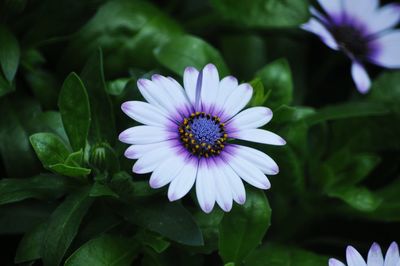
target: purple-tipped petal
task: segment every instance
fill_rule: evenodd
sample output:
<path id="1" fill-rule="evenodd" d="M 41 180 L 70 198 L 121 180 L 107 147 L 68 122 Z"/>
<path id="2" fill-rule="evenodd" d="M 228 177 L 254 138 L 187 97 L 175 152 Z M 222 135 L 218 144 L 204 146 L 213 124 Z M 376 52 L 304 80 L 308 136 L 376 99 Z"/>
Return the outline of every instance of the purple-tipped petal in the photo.
<path id="1" fill-rule="evenodd" d="M 330 259 L 329 260 L 329 266 L 346 266 L 345 264 L 336 259 L 332 258 Z"/>
<path id="2" fill-rule="evenodd" d="M 385 257 L 385 261 L 384 266 L 395 266 L 396 264 L 399 260 L 399 250 L 398 246 L 396 242 L 392 242 L 388 249 Z"/>
<path id="3" fill-rule="evenodd" d="M 256 128 L 261 127 L 268 123 L 272 119 L 273 113 L 269 108 L 265 107 L 254 107 L 243 110 L 232 118 L 227 124 L 227 132 L 231 128 L 233 132 L 236 129 L 241 129 Z"/>
<path id="4" fill-rule="evenodd" d="M 354 247 L 350 246 L 348 246 L 346 250 L 346 257 L 348 266 L 367 266 L 364 260 L 360 254 Z"/>
<path id="5" fill-rule="evenodd" d="M 313 16 L 324 23 L 329 23 L 329 22 L 326 16 L 317 10 L 315 7 L 311 6 L 310 5 L 309 10 L 310 12 L 312 16 Z"/>
<path id="6" fill-rule="evenodd" d="M 342 0 L 318 0 L 318 1 L 321 6 L 325 11 L 327 13 L 331 15 L 333 14 L 336 15 L 341 13 L 342 11 Z"/>
<path id="7" fill-rule="evenodd" d="M 196 178 L 197 170 L 197 158 L 192 157 L 192 158 L 186 160 L 183 167 L 180 171 L 178 175 L 172 180 L 168 190 L 168 197 L 170 201 L 174 201 L 179 199 L 186 195 L 190 190 L 192 188 Z"/>
<path id="8" fill-rule="evenodd" d="M 311 18 L 308 22 L 302 25 L 301 28 L 305 30 L 315 34 L 319 36 L 322 41 L 329 47 L 334 50 L 338 50 L 340 48 L 339 47 L 336 41 L 329 31 L 326 29 L 324 25 L 317 20 L 313 18 Z"/>
<path id="9" fill-rule="evenodd" d="M 359 92 L 363 94 L 367 93 L 369 90 L 371 85 L 371 81 L 370 78 L 363 65 L 356 61 L 353 61 L 351 69 L 351 73 L 354 81 Z"/>
<path id="10" fill-rule="evenodd" d="M 343 13 L 347 15 L 349 17 L 366 23 L 370 20 L 374 13 L 377 8 L 378 8 L 379 2 L 378 0 L 343 0 L 342 3 Z"/>
<path id="11" fill-rule="evenodd" d="M 203 111 L 209 113 L 211 108 L 215 105 L 216 100 L 218 92 L 219 82 L 220 82 L 219 78 L 219 74 L 217 68 L 212 64 L 207 64 L 204 68 L 202 72 L 203 73 L 203 77 L 201 87 L 201 103 L 203 107 Z"/>
<path id="12" fill-rule="evenodd" d="M 187 67 L 184 72 L 183 80 L 184 82 L 184 87 L 188 98 L 192 105 L 193 106 L 195 106 L 196 90 L 197 83 L 199 72 L 198 70 L 193 67 Z"/>
<path id="13" fill-rule="evenodd" d="M 275 133 L 266 130 L 260 129 L 246 129 L 234 132 L 233 132 L 228 136 L 230 137 L 253 142 L 279 146 L 287 144 L 286 143 L 286 141 Z"/>
<path id="14" fill-rule="evenodd" d="M 368 27 L 371 31 L 373 33 L 378 33 L 385 30 L 395 27 L 400 21 L 400 4 L 395 3 L 391 3 L 386 5 L 375 11 L 373 15 L 370 19 L 365 21 L 368 25 Z"/>
<path id="15" fill-rule="evenodd" d="M 383 67 L 390 68 L 400 68 L 400 30 L 395 30 L 388 32 L 374 40 L 373 41 L 373 45 L 377 46 L 376 52 L 371 56 L 370 60 L 374 63 Z"/>
<path id="16" fill-rule="evenodd" d="M 367 262 L 368 266 L 382 266 L 384 262 L 384 261 L 381 249 L 380 247 L 377 243 L 373 243 L 369 251 L 368 256 Z"/>
<path id="17" fill-rule="evenodd" d="M 196 181 L 196 192 L 198 201 L 201 208 L 205 213 L 210 213 L 215 205 L 216 197 L 215 184 L 214 177 L 211 172 L 207 163 L 207 159 L 202 159 L 199 163 L 198 171 Z"/>

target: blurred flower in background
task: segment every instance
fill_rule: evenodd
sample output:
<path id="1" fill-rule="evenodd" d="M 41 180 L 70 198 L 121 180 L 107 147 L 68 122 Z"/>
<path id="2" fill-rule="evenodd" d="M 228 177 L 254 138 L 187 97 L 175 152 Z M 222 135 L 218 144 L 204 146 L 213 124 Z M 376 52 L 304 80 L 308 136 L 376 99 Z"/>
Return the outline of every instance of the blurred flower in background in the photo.
<path id="1" fill-rule="evenodd" d="M 384 258 L 380 247 L 377 243 L 373 243 L 370 249 L 368 254 L 367 263 L 365 262 L 363 258 L 357 250 L 353 246 L 348 246 L 346 252 L 346 258 L 348 266 L 399 266 L 400 264 L 399 250 L 396 242 L 392 242 Z M 329 259 L 329 266 L 346 266 L 343 263 L 335 259 Z"/>
<path id="2" fill-rule="evenodd" d="M 310 10 L 313 16 L 309 21 L 301 26 L 303 29 L 318 35 L 323 42 L 329 47 L 334 50 L 342 50 L 352 61 L 351 73 L 357 88 L 360 93 L 367 93 L 371 85 L 371 81 L 363 63 L 368 62 L 386 68 L 400 68 L 400 31 L 393 28 L 400 22 L 400 5 L 396 3 L 388 4 L 379 8 L 379 0 L 349 0 L 345 1 L 319 0 L 318 2 L 326 13 L 321 13 L 312 6 Z"/>
<path id="3" fill-rule="evenodd" d="M 184 89 L 175 79 L 153 74 L 152 80 L 142 79 L 138 80 L 138 88 L 148 103 L 137 101 L 124 102 L 122 109 L 128 116 L 145 125 L 130 128 L 122 132 L 119 137 L 121 141 L 132 145 L 125 151 L 125 156 L 131 159 L 138 159 L 133 168 L 133 172 L 141 174 L 153 172 L 150 179 L 150 187 L 157 188 L 170 184 L 168 192 L 169 201 L 178 200 L 187 194 L 196 181 L 197 198 L 202 210 L 210 213 L 216 201 L 224 211 L 231 211 L 233 200 L 242 205 L 246 200 L 245 189 L 241 179 L 260 189 L 270 189 L 270 183 L 265 174 L 274 175 L 280 172 L 277 164 L 266 154 L 250 147 L 230 143 L 231 139 L 236 139 L 272 145 L 285 145 L 285 140 L 270 131 L 259 129 L 272 119 L 272 111 L 266 107 L 254 107 L 241 111 L 249 102 L 253 93 L 252 87 L 246 83 L 239 85 L 237 79 L 231 76 L 226 77 L 220 81 L 217 68 L 212 64 L 207 64 L 201 72 L 192 67 L 186 68 L 184 75 Z"/>

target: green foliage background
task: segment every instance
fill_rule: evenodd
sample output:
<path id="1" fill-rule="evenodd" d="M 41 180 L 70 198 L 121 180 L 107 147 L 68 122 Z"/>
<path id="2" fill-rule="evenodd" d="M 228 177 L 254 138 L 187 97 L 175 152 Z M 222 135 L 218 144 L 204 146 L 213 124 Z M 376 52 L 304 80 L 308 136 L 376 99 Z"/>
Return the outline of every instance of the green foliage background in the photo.
<path id="1" fill-rule="evenodd" d="M 208 1 L 68 0 L 2 0 L 0 4 L 0 242 L 0 265 L 115 265 L 156 265 L 299 266 L 326 265 L 329 257 L 343 258 L 346 245 L 353 244 L 364 253 L 374 240 L 386 246 L 393 240 L 400 240 L 400 71 L 385 71 L 371 67 L 374 79 L 372 91 L 364 96 L 357 94 L 350 77 L 349 63 L 345 57 L 328 49 L 314 37 L 299 30 L 298 26 L 309 18 L 307 0 L 212 0 Z M 256 146 L 274 157 L 282 170 L 279 175 L 271 177 L 272 189 L 260 192 L 247 186 L 247 203 L 243 206 L 236 205 L 230 213 L 224 213 L 217 208 L 209 215 L 201 212 L 193 194 L 176 203 L 168 202 L 165 189 L 153 190 L 148 187 L 148 176 L 131 174 L 132 162 L 122 157 L 126 146 L 117 141 L 117 134 L 135 123 L 120 112 L 121 102 L 140 98 L 136 85 L 137 79 L 156 73 L 172 76 L 181 81 L 183 70 L 187 65 L 201 68 L 209 62 L 214 63 L 222 76 L 232 74 L 243 82 L 251 82 L 255 91 L 251 105 L 266 105 L 274 110 L 274 119 L 266 127 L 284 137 L 289 144 L 283 147 Z"/>

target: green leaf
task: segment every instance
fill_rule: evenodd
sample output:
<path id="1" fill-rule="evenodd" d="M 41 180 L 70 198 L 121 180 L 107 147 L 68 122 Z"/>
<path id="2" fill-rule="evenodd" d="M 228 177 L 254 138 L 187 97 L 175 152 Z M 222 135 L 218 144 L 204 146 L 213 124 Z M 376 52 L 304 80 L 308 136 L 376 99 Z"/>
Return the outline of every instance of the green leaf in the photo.
<path id="1" fill-rule="evenodd" d="M 143 230 L 136 235 L 135 238 L 143 244 L 152 248 L 155 252 L 160 253 L 164 252 L 170 245 L 170 243 L 154 233 L 150 232 L 146 230 Z"/>
<path id="2" fill-rule="evenodd" d="M 400 108 L 398 103 L 400 100 L 400 71 L 391 71 L 389 72 L 385 72 L 381 75 L 374 81 L 368 98 L 373 101 L 387 103 L 388 106 L 398 113 L 400 113 Z"/>
<path id="3" fill-rule="evenodd" d="M 201 70 L 206 64 L 211 63 L 215 64 L 221 77 L 226 76 L 229 71 L 219 52 L 209 44 L 200 38 L 189 35 L 184 35 L 173 39 L 155 51 L 155 57 L 163 66 L 181 76 L 182 76 L 186 67 L 191 66 Z"/>
<path id="4" fill-rule="evenodd" d="M 37 133 L 30 136 L 30 141 L 39 159 L 45 167 L 59 163 L 65 161 L 69 154 L 69 150 L 63 141 L 56 135 L 52 133 Z"/>
<path id="5" fill-rule="evenodd" d="M 220 233 L 219 248 L 219 252 L 222 258 L 225 263 L 234 262 L 240 265 L 245 257 L 260 244 L 266 232 L 270 225 L 271 213 L 271 209 L 263 191 L 257 190 L 248 190 L 246 203 L 242 206 L 234 206 L 233 210 L 229 213 L 225 213 L 219 228 Z"/>
<path id="6" fill-rule="evenodd" d="M 18 68 L 20 57 L 20 51 L 19 44 L 17 40 L 13 34 L 6 28 L 2 25 L 0 25 L 0 62 L 4 75 L 10 84 L 13 80 Z"/>
<path id="7" fill-rule="evenodd" d="M 41 246 L 43 239 L 43 237 L 47 227 L 47 223 L 44 222 L 35 227 L 34 229 L 24 235 L 18 246 L 15 257 L 14 262 L 19 263 L 36 260 L 40 258 L 40 254 Z"/>
<path id="8" fill-rule="evenodd" d="M 309 4 L 307 0 L 250 0 L 246 1 L 226 0 L 211 0 L 211 4 L 215 10 L 226 19 L 246 26 L 257 27 L 295 27 L 307 21 L 309 14 L 308 10 Z"/>
<path id="9" fill-rule="evenodd" d="M 133 207 L 131 206 L 127 207 L 122 210 L 122 214 L 127 220 L 145 228 L 151 231 L 156 232 L 169 239 L 184 245 L 195 246 L 203 245 L 203 238 L 200 229 L 191 215 L 183 206 L 178 203 L 167 203 L 163 202 L 155 203 L 147 203 L 147 202 Z"/>
<path id="10" fill-rule="evenodd" d="M 253 96 L 249 104 L 251 106 L 263 106 L 267 99 L 271 91 L 270 89 L 266 94 L 265 91 L 264 86 L 260 78 L 254 78 L 250 83 L 250 84 L 253 88 Z"/>
<path id="11" fill-rule="evenodd" d="M 283 105 L 288 105 L 292 102 L 293 98 L 293 88 L 292 77 L 290 68 L 289 64 L 286 59 L 279 59 L 269 64 L 262 69 L 256 73 L 256 77 L 260 78 L 264 86 L 265 90 L 270 91 L 266 105 L 274 109 Z"/>
<path id="12" fill-rule="evenodd" d="M 75 73 L 71 73 L 65 80 L 60 93 L 58 103 L 64 127 L 69 139 L 70 144 L 74 150 L 84 149 L 90 126 L 90 112 L 89 99 L 85 88 L 81 80 Z"/>
<path id="13" fill-rule="evenodd" d="M 55 266 L 60 264 L 67 250 L 77 233 L 81 222 L 93 200 L 89 196 L 89 190 L 85 188 L 68 196 L 63 203 L 58 206 L 49 219 L 46 232 L 45 232 L 41 254 L 42 259 L 45 266 Z"/>
<path id="14" fill-rule="evenodd" d="M 110 196 L 115 198 L 119 198 L 118 194 L 117 194 L 113 191 L 106 185 L 102 184 L 98 182 L 95 182 L 92 187 L 89 194 L 91 197 L 95 197 Z"/>
<path id="15" fill-rule="evenodd" d="M 138 254 L 139 250 L 138 244 L 133 242 L 127 238 L 120 236 L 103 235 L 86 243 L 73 253 L 65 262 L 65 266 L 80 266 L 85 265 L 108 266 L 112 265 L 115 266 L 129 266 Z"/>
<path id="16" fill-rule="evenodd" d="M 33 69 L 29 69 L 23 73 L 28 84 L 32 92 L 41 104 L 45 109 L 55 109 L 56 107 L 57 100 L 60 86 L 59 82 L 56 78 L 51 72 L 44 70 L 39 67 L 34 66 Z M 23 65 L 25 62 L 22 62 Z"/>
<path id="17" fill-rule="evenodd" d="M 149 1 L 133 0 L 119 0 L 115 1 L 105 1 L 92 18 L 72 39 L 68 48 L 67 48 L 62 61 L 65 66 L 78 68 L 98 47 L 102 47 L 104 54 L 105 70 L 108 76 L 118 76 L 134 65 L 136 67 L 146 69 L 154 68 L 157 62 L 154 57 L 153 50 L 170 40 L 182 34 L 183 31 L 180 25 Z"/>
<path id="18" fill-rule="evenodd" d="M 91 173 L 91 169 L 80 167 L 70 166 L 66 164 L 62 163 L 57 163 L 59 164 L 55 164 L 48 166 L 49 169 L 56 173 L 67 176 L 74 177 L 83 177 L 88 175 Z"/>
<path id="19" fill-rule="evenodd" d="M 278 245 L 276 244 L 271 244 L 262 247 L 256 250 L 249 255 L 245 262 L 245 266 L 326 266 L 328 263 L 328 258 L 323 256 L 318 255 L 308 251 L 292 247 Z"/>
<path id="20" fill-rule="evenodd" d="M 86 88 L 89 97 L 91 122 L 89 134 L 89 141 L 96 143 L 106 141 L 112 145 L 115 143 L 116 138 L 115 131 L 116 131 L 112 105 L 109 97 L 106 91 L 103 69 L 103 58 L 101 49 L 99 49 L 88 61 L 81 74 L 81 78 Z"/>
<path id="21" fill-rule="evenodd" d="M 8 175 L 14 177 L 24 177 L 33 175 L 39 170 L 40 165 L 29 141 L 30 130 L 27 124 L 35 118 L 40 112 L 40 107 L 34 100 L 21 97 L 11 99 L 7 97 L 0 99 L 0 111 L 1 115 L 0 124 L 0 151 L 2 162 Z M 21 167 L 21 162 L 23 162 L 23 167 Z"/>
<path id="22" fill-rule="evenodd" d="M 60 196 L 65 193 L 68 188 L 68 185 L 65 179 L 61 177 L 52 175 L 39 175 L 34 177 L 21 179 L 0 179 L 0 205 L 15 202 L 21 201 L 29 198 L 42 199 L 54 199 Z"/>
<path id="23" fill-rule="evenodd" d="M 138 197 L 148 197 L 159 193 L 158 191 L 150 187 L 148 181 L 133 181 L 132 176 L 125 172 L 121 172 L 114 174 L 109 185 L 111 189 L 117 193 L 121 197 L 128 201 Z"/>
<path id="24" fill-rule="evenodd" d="M 314 125 L 319 123 L 328 121 L 360 117 L 377 116 L 388 114 L 390 111 L 388 107 L 380 103 L 368 102 L 353 102 L 351 103 L 346 103 L 338 105 L 325 107 L 319 110 L 312 115 L 308 116 L 305 120 L 309 125 Z"/>
<path id="25" fill-rule="evenodd" d="M 14 84 L 11 84 L 4 78 L 2 73 L 0 71 L 0 97 L 7 94 L 15 89 L 14 86 Z"/>
<path id="26" fill-rule="evenodd" d="M 375 210 L 380 206 L 382 202 L 381 198 L 377 196 L 367 189 L 362 187 L 342 187 L 338 188 L 330 188 L 328 192 L 327 191 L 328 196 L 341 199 L 353 208 L 363 212 L 371 212 Z"/>

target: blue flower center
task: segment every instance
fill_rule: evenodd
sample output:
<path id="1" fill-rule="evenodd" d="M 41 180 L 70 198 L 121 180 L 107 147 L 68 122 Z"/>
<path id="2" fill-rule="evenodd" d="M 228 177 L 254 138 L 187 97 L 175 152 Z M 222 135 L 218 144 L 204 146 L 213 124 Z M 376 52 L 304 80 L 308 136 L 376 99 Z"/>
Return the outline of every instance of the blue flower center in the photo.
<path id="1" fill-rule="evenodd" d="M 180 138 L 182 143 L 186 147 L 188 151 L 195 155 L 199 157 L 206 157 L 219 155 L 222 150 L 227 139 L 227 135 L 225 131 L 224 124 L 220 122 L 219 117 L 210 115 L 203 112 L 195 112 L 197 113 L 192 113 L 190 117 L 184 119 L 183 123 L 179 127 Z"/>
<path id="2" fill-rule="evenodd" d="M 345 25 L 335 25 L 330 27 L 330 31 L 333 36 L 343 51 L 353 54 L 356 58 L 362 58 L 367 56 L 371 51 L 368 37 L 364 34 L 362 30 L 352 25 L 348 25 L 344 24 Z"/>

